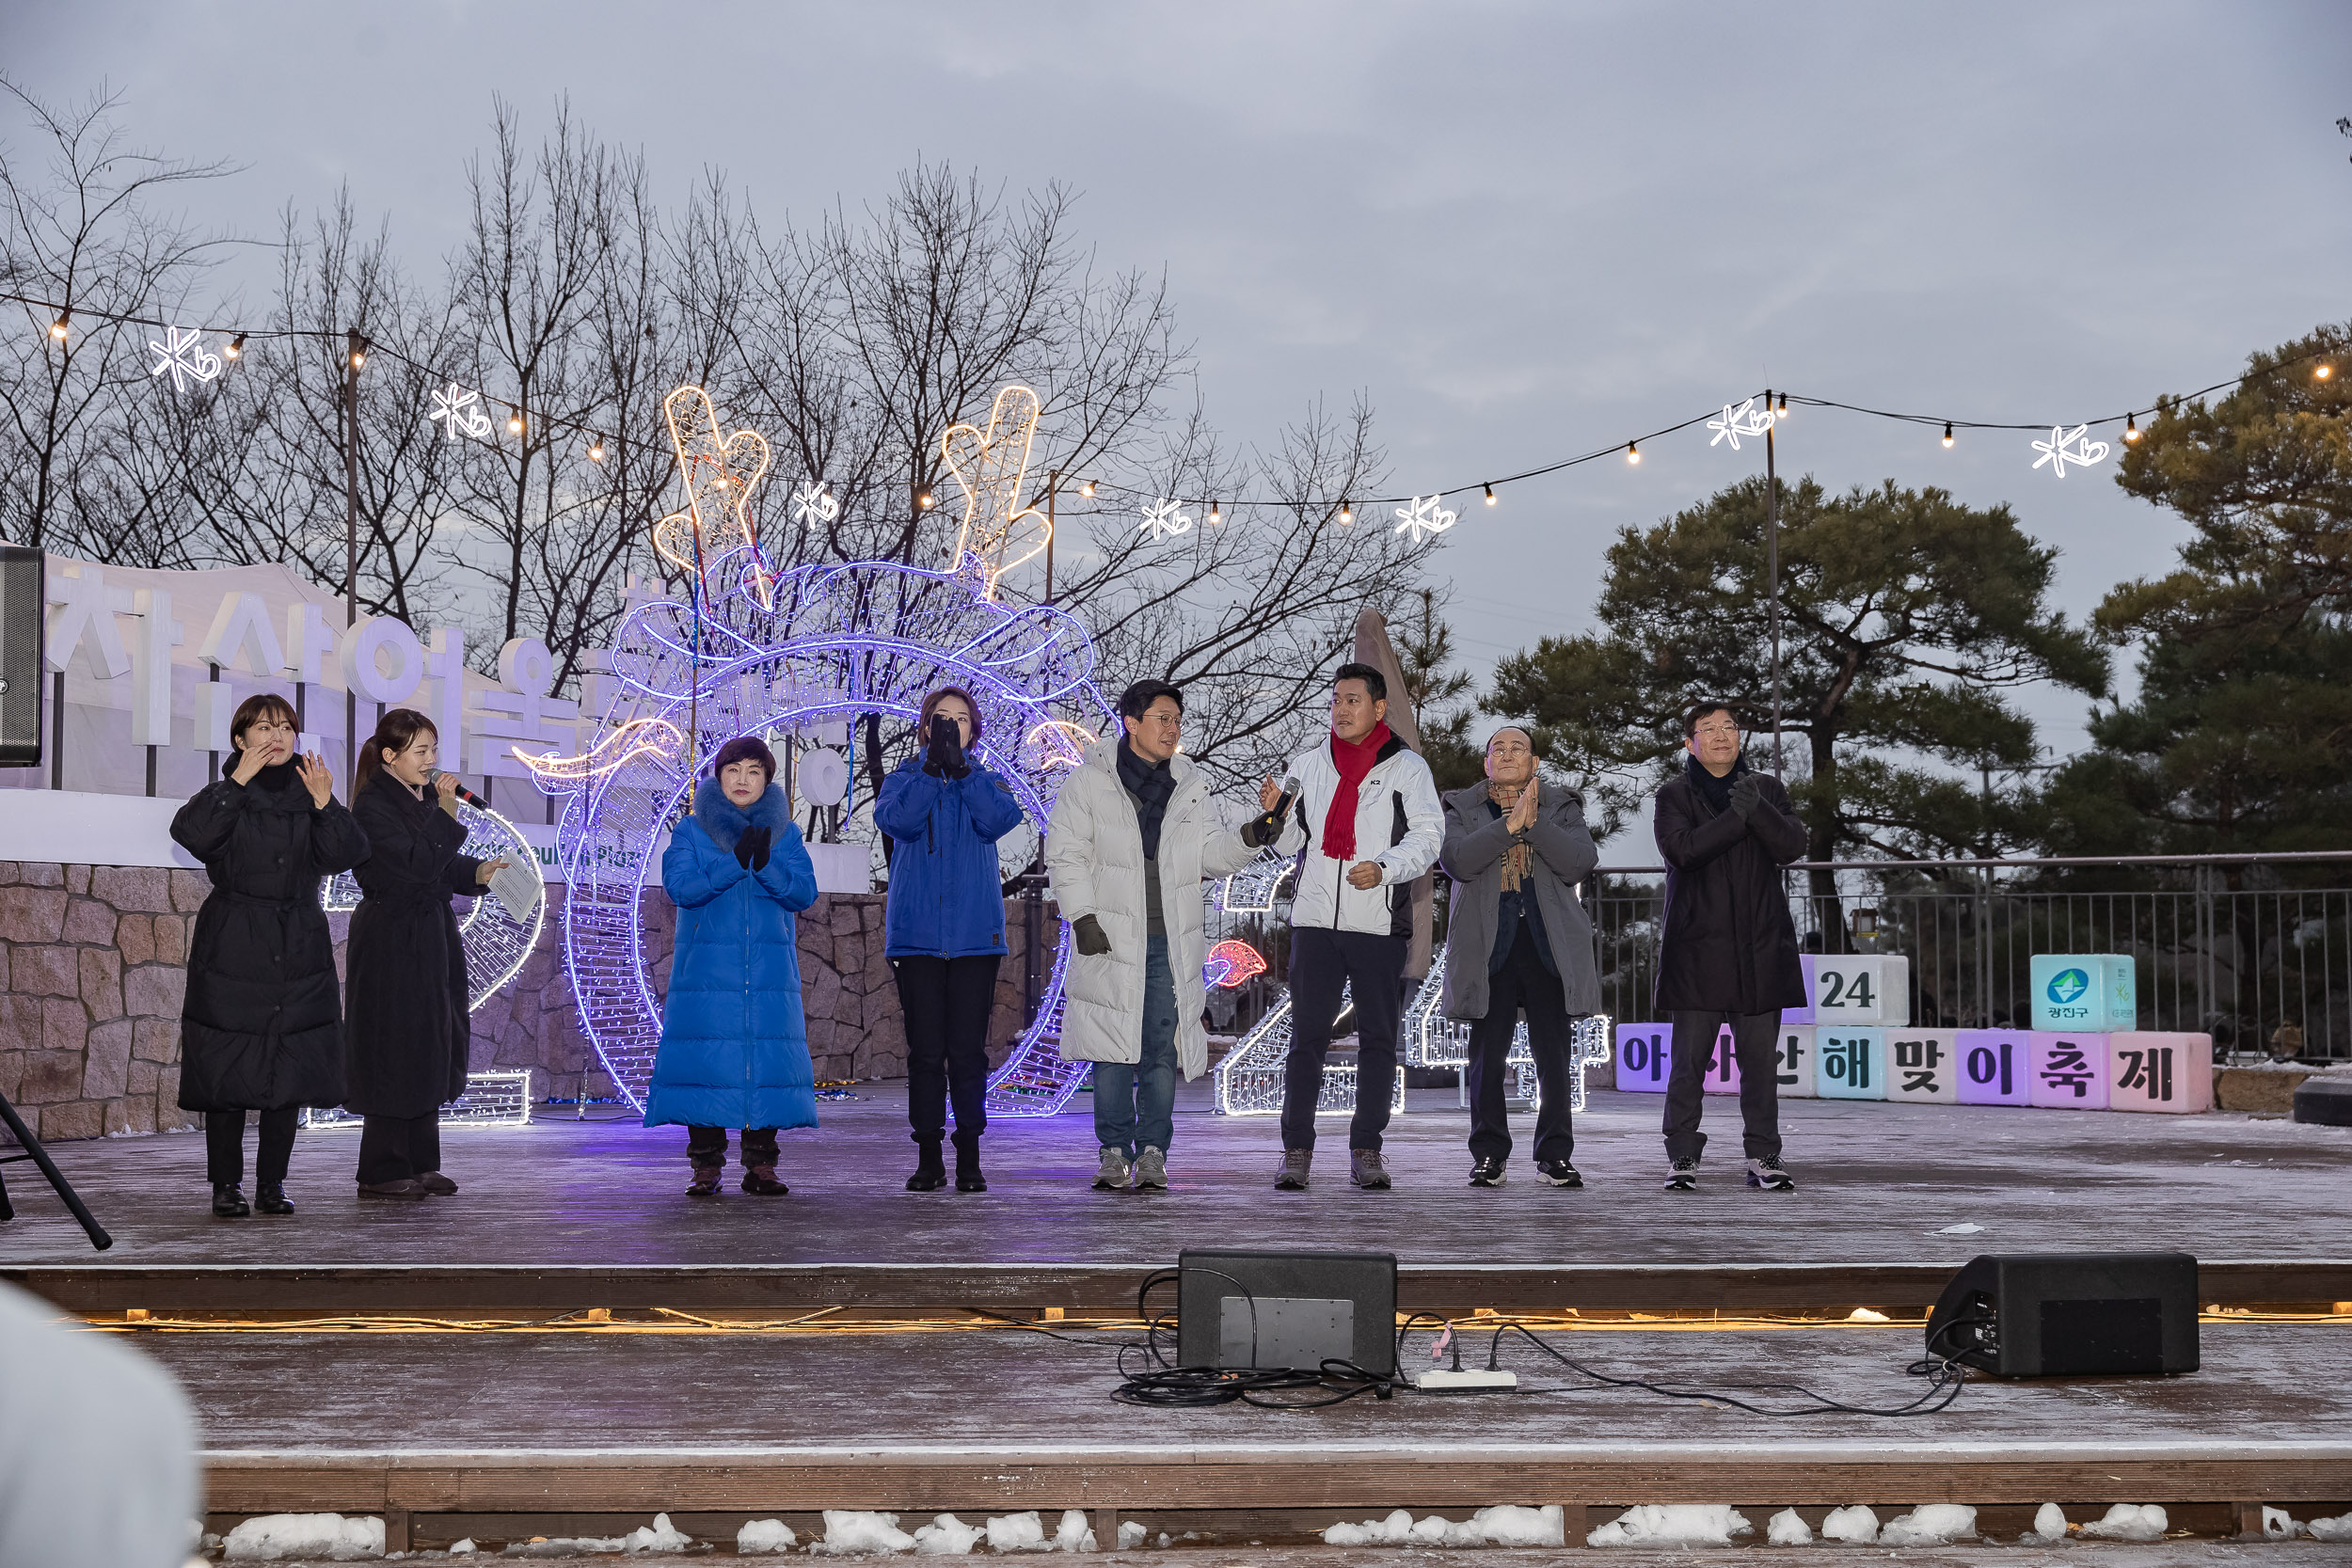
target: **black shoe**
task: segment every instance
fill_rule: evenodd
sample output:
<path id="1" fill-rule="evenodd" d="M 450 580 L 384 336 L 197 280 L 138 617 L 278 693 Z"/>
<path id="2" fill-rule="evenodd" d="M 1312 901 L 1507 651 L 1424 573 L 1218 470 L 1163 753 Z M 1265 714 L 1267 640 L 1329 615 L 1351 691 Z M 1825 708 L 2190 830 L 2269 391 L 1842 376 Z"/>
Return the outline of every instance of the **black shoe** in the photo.
<path id="1" fill-rule="evenodd" d="M 258 1183 L 253 1205 L 261 1213 L 274 1215 L 291 1214 L 295 1212 L 295 1207 L 286 1196 L 281 1183 Z"/>
<path id="2" fill-rule="evenodd" d="M 251 1213 L 251 1209 L 242 1193 L 237 1183 L 215 1183 L 212 1203 L 212 1212 L 215 1217 L 227 1218 L 246 1217 Z"/>
<path id="3" fill-rule="evenodd" d="M 946 1176 L 942 1158 L 940 1142 L 936 1137 L 918 1141 L 918 1165 L 916 1171 L 905 1181 L 906 1190 L 913 1192 L 927 1192 L 938 1190 L 946 1184 Z"/>
<path id="4" fill-rule="evenodd" d="M 977 1135 L 967 1138 L 960 1134 L 956 1140 L 956 1163 L 955 1184 L 959 1193 L 982 1193 L 989 1189 L 981 1168 Z"/>
<path id="5" fill-rule="evenodd" d="M 1568 1161 L 1539 1161 L 1536 1165 L 1540 1180 L 1552 1186 L 1567 1188 L 1582 1188 L 1581 1176 Z"/>
<path id="6" fill-rule="evenodd" d="M 1507 1184 L 1506 1163 L 1501 1159 L 1480 1159 L 1475 1162 L 1468 1183 L 1472 1187 L 1498 1188 Z"/>
<path id="7" fill-rule="evenodd" d="M 740 1180 L 741 1190 L 755 1196 L 786 1196 L 789 1190 L 786 1183 L 776 1178 L 774 1164 L 748 1165 Z"/>
<path id="8" fill-rule="evenodd" d="M 1695 1159 L 1686 1159 L 1674 1162 L 1663 1186 L 1666 1191 L 1692 1191 L 1695 1189 L 1699 1162 Z"/>

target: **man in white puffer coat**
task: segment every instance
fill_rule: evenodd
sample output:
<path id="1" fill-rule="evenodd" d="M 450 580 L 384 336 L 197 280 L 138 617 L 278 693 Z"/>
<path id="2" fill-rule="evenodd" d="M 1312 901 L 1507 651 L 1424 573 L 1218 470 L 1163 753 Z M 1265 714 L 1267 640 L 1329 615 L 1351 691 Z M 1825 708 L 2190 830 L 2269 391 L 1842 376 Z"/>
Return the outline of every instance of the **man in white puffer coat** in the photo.
<path id="1" fill-rule="evenodd" d="M 1093 1061 L 1093 1114 L 1100 1152 L 1096 1189 L 1165 1189 L 1176 1070 L 1189 1081 L 1206 1070 L 1204 923 L 1200 883 L 1232 872 L 1258 855 L 1238 832 L 1219 826 L 1212 811 L 1206 775 L 1178 752 L 1183 692 L 1166 682 L 1143 681 L 1130 687 L 1118 703 L 1124 735 L 1096 743 L 1061 786 L 1049 821 L 1043 854 L 1060 915 L 1073 926 L 1074 953 L 1066 976 L 1059 1049 L 1065 1059 Z"/>
<path id="2" fill-rule="evenodd" d="M 1335 672 L 1332 731 L 1323 744 L 1293 760 L 1288 775 L 1300 788 L 1274 843 L 1279 852 L 1300 856 L 1291 913 L 1290 984 L 1293 1012 L 1281 1124 L 1284 1156 L 1275 1185 L 1289 1192 L 1308 1187 L 1325 1061 L 1344 986 L 1352 994 L 1358 1038 L 1357 1091 L 1349 1130 L 1350 1179 L 1358 1187 L 1382 1191 L 1392 1185 L 1380 1150 L 1394 1089 L 1404 967 L 1407 957 L 1412 903 L 1410 884 L 1434 864 L 1444 839 L 1442 807 L 1428 765 L 1386 726 L 1386 679 L 1371 666 L 1351 661 Z M 1267 780 L 1260 801 L 1270 813 L 1279 806 L 1281 787 Z M 1262 816 L 1251 836 L 1262 836 L 1272 824 Z"/>

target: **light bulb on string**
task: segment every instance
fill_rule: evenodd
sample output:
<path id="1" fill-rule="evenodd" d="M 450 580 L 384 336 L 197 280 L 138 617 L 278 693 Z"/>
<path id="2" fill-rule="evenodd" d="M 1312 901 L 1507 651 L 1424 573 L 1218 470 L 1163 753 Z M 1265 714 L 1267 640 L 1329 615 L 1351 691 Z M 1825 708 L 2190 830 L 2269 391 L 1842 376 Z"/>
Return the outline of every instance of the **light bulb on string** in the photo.
<path id="1" fill-rule="evenodd" d="M 2332 375 L 2332 365 L 2324 362 L 2315 366 L 2313 372 L 2314 379 L 2325 381 Z"/>
<path id="2" fill-rule="evenodd" d="M 1498 500 L 1491 483 L 1486 483 L 1484 486 L 1484 496 L 1485 503 L 1490 507 L 1496 505 Z"/>
<path id="3" fill-rule="evenodd" d="M 1627 460 L 1629 465 L 1638 465 L 1641 460 L 1637 443 L 1629 441 L 1627 449 Z"/>
<path id="4" fill-rule="evenodd" d="M 243 332 L 235 335 L 222 352 L 222 357 L 233 361 L 241 358 L 246 337 Z"/>
<path id="5" fill-rule="evenodd" d="M 1208 521 L 1213 525 L 1221 525 L 1222 519 L 1220 503 L 1213 498 L 1208 514 Z"/>
<path id="6" fill-rule="evenodd" d="M 2136 415 L 2127 414 L 2127 423 L 2122 438 L 2128 443 L 2137 443 L 2140 438 L 2140 433 L 2136 421 Z"/>
<path id="7" fill-rule="evenodd" d="M 593 436 L 587 453 L 591 462 L 603 463 L 605 455 L 605 449 L 600 436 Z"/>
<path id="8" fill-rule="evenodd" d="M 1352 508 L 1348 501 L 1343 499 L 1338 515 L 1338 521 L 1344 526 L 1353 524 L 1354 516 Z"/>
<path id="9" fill-rule="evenodd" d="M 928 488 L 920 488 L 916 494 L 916 503 L 919 509 L 928 511 L 933 508 L 935 501 L 932 492 Z"/>
<path id="10" fill-rule="evenodd" d="M 1784 420 L 1788 417 L 1789 410 L 1787 396 L 1784 392 L 1779 395 L 1774 416 L 1776 420 Z"/>
<path id="11" fill-rule="evenodd" d="M 520 436 L 524 431 L 524 420 L 518 408 L 511 412 L 507 429 L 511 435 Z"/>
<path id="12" fill-rule="evenodd" d="M 1080 489 L 1081 496 L 1088 499 L 1095 498 L 1096 490 L 1095 483 L 1090 479 L 1082 483 Z"/>
<path id="13" fill-rule="evenodd" d="M 66 340 L 71 329 L 70 323 L 70 309 L 61 311 L 49 329 L 51 337 L 56 341 L 62 341 Z"/>
<path id="14" fill-rule="evenodd" d="M 1942 443 L 1945 448 L 1949 449 L 1954 445 L 1954 433 L 1951 421 L 1946 420 L 1942 437 Z"/>

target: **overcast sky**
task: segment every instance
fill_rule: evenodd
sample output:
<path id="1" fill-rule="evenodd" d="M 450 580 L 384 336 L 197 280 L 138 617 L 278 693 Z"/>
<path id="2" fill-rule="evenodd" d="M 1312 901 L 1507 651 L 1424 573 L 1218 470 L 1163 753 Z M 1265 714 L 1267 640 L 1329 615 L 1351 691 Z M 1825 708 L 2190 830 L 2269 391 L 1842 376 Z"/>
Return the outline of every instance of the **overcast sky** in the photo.
<path id="1" fill-rule="evenodd" d="M 1759 387 L 1966 419 L 2056 421 L 2106 415 L 2233 374 L 2248 353 L 2351 315 L 2352 146 L 2332 124 L 2352 107 L 2352 6 L 2313 4 L 540 4 L 11 0 L 0 9 L 0 70 L 36 93 L 69 102 L 111 84 L 135 137 L 177 155 L 248 165 L 209 191 L 209 222 L 267 236 L 283 203 L 324 204 L 342 182 L 420 272 L 455 245 L 464 213 L 464 169 L 502 94 L 541 132 L 561 95 L 596 135 L 644 150 L 668 200 L 715 165 L 767 214 L 871 200 L 918 154 L 973 166 L 1017 190 L 1059 179 L 1083 193 L 1076 227 L 1109 264 L 1166 270 L 1211 416 L 1232 441 L 1262 440 L 1317 399 L 1370 395 L 1402 490 L 1470 483 L 1668 424 Z M 1477 664 L 1588 620 L 1601 552 L 1617 529 L 1669 515 L 1751 468 L 1699 431 L 1508 491 L 1500 508 L 1467 507 L 1439 561 L 1465 650 Z M 1783 433 L 1782 466 L 1831 484 L 1946 484 L 1970 503 L 2011 502 L 2026 530 L 2061 549 L 2059 600 L 2079 615 L 2118 579 L 2165 569 L 2181 526 L 2115 490 L 2111 463 L 2058 481 L 2034 468 L 2026 434 L 1981 434 L 1946 452 L 1932 432 L 1831 412 L 1801 412 Z M 2047 693 L 2030 704 L 2058 752 L 2080 743 L 2074 705 Z"/>

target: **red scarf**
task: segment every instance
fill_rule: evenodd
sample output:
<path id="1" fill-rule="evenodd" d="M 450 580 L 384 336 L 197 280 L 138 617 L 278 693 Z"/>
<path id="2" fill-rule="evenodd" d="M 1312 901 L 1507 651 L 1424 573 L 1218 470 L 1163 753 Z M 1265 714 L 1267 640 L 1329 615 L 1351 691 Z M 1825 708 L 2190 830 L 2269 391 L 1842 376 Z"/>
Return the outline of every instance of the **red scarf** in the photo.
<path id="1" fill-rule="evenodd" d="M 1323 856 L 1344 862 L 1352 861 L 1357 854 L 1356 834 L 1357 800 L 1359 787 L 1378 759 L 1379 752 L 1393 736 L 1384 721 L 1380 721 L 1360 743 L 1347 743 L 1334 733 L 1330 739 L 1331 754 L 1339 774 L 1339 784 L 1327 813 L 1322 849 Z"/>

